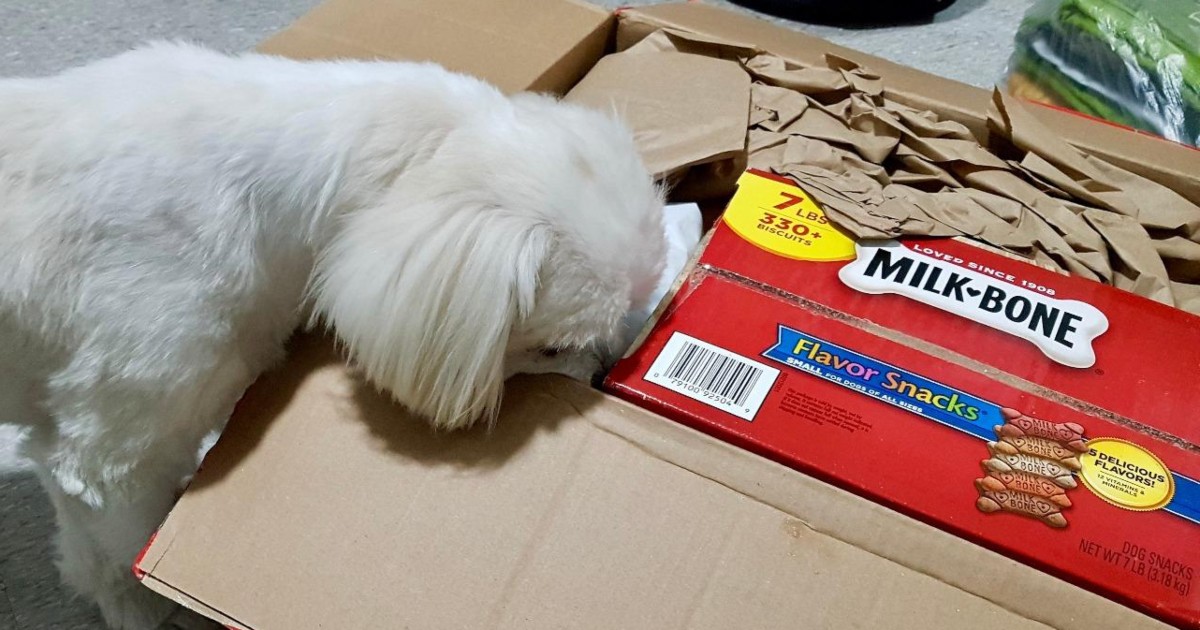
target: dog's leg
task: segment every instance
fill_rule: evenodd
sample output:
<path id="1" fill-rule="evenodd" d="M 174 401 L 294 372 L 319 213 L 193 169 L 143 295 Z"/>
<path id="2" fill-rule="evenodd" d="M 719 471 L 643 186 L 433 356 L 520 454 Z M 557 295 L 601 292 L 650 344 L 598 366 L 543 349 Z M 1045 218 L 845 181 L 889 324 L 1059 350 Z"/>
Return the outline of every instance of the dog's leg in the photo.
<path id="1" fill-rule="evenodd" d="M 29 453 L 36 463 L 36 469 L 50 497 L 56 513 L 58 566 L 64 582 L 99 606 L 106 623 L 112 628 L 123 630 L 147 630 L 167 628 L 214 628 L 218 626 L 189 611 L 182 610 L 173 603 L 144 587 L 134 578 L 132 570 L 134 559 L 173 505 L 181 480 L 194 469 L 195 449 L 181 448 L 172 452 L 159 448 L 149 458 L 130 469 L 121 494 L 103 491 L 86 501 L 65 491 L 46 463 L 46 456 L 65 446 L 64 441 L 49 436 L 39 429 L 31 436 Z"/>
<path id="2" fill-rule="evenodd" d="M 98 604 L 108 625 L 123 630 L 153 630 L 174 614 L 171 623 L 178 625 L 176 605 L 139 585 L 131 570 L 135 558 L 170 509 L 182 480 L 194 471 L 198 444 L 207 431 L 220 427 L 255 374 L 232 352 L 225 360 L 204 362 L 201 357 L 187 365 L 191 378 L 144 378 L 128 383 L 110 377 L 94 385 L 52 395 L 54 425 L 31 436 L 29 449 L 54 503 L 59 526 L 60 567 L 64 581 Z M 146 383 L 176 383 L 175 388 L 147 388 Z M 210 366 L 197 372 L 196 365 Z"/>
<path id="3" fill-rule="evenodd" d="M 58 566 L 64 581 L 82 595 L 91 599 L 98 605 L 108 627 L 125 630 L 151 630 L 163 627 L 167 619 L 176 614 L 176 605 L 139 584 L 131 573 L 132 561 L 172 504 L 176 485 L 167 481 L 173 476 L 165 471 L 137 472 L 144 480 L 134 495 L 123 501 L 112 501 L 98 509 L 64 492 L 46 469 L 38 467 L 54 506 L 59 530 L 57 536 Z"/>

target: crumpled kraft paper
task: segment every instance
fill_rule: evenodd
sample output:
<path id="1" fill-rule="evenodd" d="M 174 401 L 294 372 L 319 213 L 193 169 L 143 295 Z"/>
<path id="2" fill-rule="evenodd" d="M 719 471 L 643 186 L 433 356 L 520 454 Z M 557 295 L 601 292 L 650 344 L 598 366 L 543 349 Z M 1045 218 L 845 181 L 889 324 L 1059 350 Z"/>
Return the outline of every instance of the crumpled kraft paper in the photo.
<path id="1" fill-rule="evenodd" d="M 565 96 L 565 100 L 615 112 L 630 125 L 643 158 L 652 173 L 671 184 L 675 200 L 694 201 L 720 194 L 729 188 L 745 168 L 751 85 L 750 77 L 735 62 L 672 50 L 649 50 L 645 47 L 636 47 L 624 52 L 606 56 Z M 688 174 L 689 167 L 704 165 L 701 173 Z"/>
<path id="2" fill-rule="evenodd" d="M 791 177 L 824 207 L 832 222 L 857 238 L 891 238 L 901 236 L 965 237 L 1045 266 L 1107 283 L 1200 315 L 1200 208 L 1170 189 L 1076 149 L 1032 117 L 1016 99 L 996 92 L 988 122 L 989 136 L 982 144 L 965 126 L 887 99 L 882 79 L 847 59 L 829 55 L 822 66 L 802 66 L 748 46 L 666 29 L 651 34 L 619 53 L 631 61 L 614 74 L 612 65 L 602 70 L 603 82 L 588 89 L 621 95 L 619 102 L 639 102 L 644 110 L 685 112 L 692 127 L 711 130 L 704 108 L 690 107 L 671 92 L 690 84 L 700 91 L 729 93 L 732 70 L 746 76 L 748 105 L 740 136 L 745 164 Z M 653 117 L 645 117 L 634 126 L 659 132 L 647 149 L 661 171 L 696 180 L 721 161 L 695 155 L 724 156 L 726 170 L 731 164 L 733 107 L 718 121 L 729 135 L 703 149 L 687 129 L 659 127 Z M 724 65 L 709 78 L 698 65 L 673 81 L 665 73 L 686 71 L 679 57 L 702 57 Z M 705 194 L 731 193 L 733 181 L 720 174 Z M 743 99 L 740 83 L 734 94 Z"/>

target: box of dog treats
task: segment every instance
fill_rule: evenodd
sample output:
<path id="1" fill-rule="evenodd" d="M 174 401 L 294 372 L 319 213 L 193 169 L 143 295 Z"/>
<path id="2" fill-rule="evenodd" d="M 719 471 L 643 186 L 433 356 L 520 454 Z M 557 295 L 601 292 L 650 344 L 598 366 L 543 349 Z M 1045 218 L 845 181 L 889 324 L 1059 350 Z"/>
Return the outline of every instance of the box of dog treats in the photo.
<path id="1" fill-rule="evenodd" d="M 663 415 L 858 494 L 1016 560 L 1179 626 L 1200 625 L 1200 437 L 1196 397 L 1200 390 L 1200 318 L 1105 285 L 1048 270 L 961 240 L 931 239 L 856 242 L 834 226 L 808 194 L 788 178 L 748 170 L 693 269 L 636 350 L 618 364 L 605 382 L 609 391 Z"/>

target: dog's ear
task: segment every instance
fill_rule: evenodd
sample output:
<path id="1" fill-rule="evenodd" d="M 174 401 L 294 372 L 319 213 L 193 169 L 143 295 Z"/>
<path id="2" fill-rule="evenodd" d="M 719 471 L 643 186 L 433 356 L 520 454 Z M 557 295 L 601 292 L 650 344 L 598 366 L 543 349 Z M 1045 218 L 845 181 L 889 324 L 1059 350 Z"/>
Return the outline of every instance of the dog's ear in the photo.
<path id="1" fill-rule="evenodd" d="M 427 417 L 436 427 L 450 429 L 467 425 L 478 419 L 494 420 L 502 391 L 506 348 L 513 325 L 533 308 L 540 267 L 550 245 L 550 229 L 526 216 L 462 199 L 444 199 L 365 209 L 352 214 L 319 257 L 312 287 L 316 316 L 324 318 L 370 381 L 413 411 Z"/>

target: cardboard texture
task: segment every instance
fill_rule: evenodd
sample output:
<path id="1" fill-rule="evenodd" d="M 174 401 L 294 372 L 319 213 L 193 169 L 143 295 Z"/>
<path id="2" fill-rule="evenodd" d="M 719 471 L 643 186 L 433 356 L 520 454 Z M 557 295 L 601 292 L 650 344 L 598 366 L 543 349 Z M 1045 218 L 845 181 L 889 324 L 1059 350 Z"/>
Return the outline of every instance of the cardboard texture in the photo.
<path id="1" fill-rule="evenodd" d="M 227 431 L 139 563 L 147 586 L 236 627 L 258 630 L 278 628 L 840 628 L 1141 628 L 1155 626 L 1136 613 L 773 463 L 562 378 L 519 378 L 510 383 L 495 431 L 438 436 L 354 378 L 327 340 L 313 337 L 294 343 L 287 369 L 268 376 L 248 393 Z"/>
<path id="2" fill-rule="evenodd" d="M 569 0 L 497 0 L 485 3 L 474 0 L 444 0 L 437 2 L 407 2 L 403 0 L 331 0 L 318 6 L 284 31 L 261 43 L 259 51 L 302 59 L 335 58 L 434 61 L 450 69 L 483 77 L 508 93 L 527 89 L 560 92 L 574 84 L 607 46 L 613 20 L 606 11 L 586 3 Z"/>
<path id="3" fill-rule="evenodd" d="M 233 627 L 253 629 L 443 627 L 752 628 L 1152 628 L 1161 622 L 823 482 L 561 378 L 518 378 L 511 383 L 496 431 L 439 436 L 359 383 L 324 338 L 298 339 L 286 365 L 251 388 L 223 437 L 136 566 L 146 586 Z M 723 112 L 721 124 L 706 125 L 705 143 L 651 132 L 687 103 L 642 103 L 642 140 L 659 142 L 665 172 L 683 173 L 674 190 L 702 199 L 726 192 L 752 153 L 731 150 L 734 119 L 753 152 L 773 151 L 788 162 L 861 172 L 862 177 L 928 187 L 960 181 L 950 170 L 926 156 L 935 148 L 967 163 L 992 159 L 967 147 L 988 135 L 987 93 L 694 2 L 620 11 L 620 24 L 600 9 L 570 0 L 449 0 L 330 0 L 260 47 L 292 58 L 425 59 L 486 78 L 509 92 L 527 88 L 566 93 L 614 46 L 637 56 L 678 54 L 658 75 L 683 93 L 702 80 L 667 76 L 672 63 L 704 65 L 725 76 L 728 93 L 703 95 L 695 124 L 710 112 Z M 1130 171 L 1115 174 L 1089 162 L 1109 182 L 1125 186 L 1136 177 L 1165 184 L 1191 203 L 1200 199 L 1195 156 L 1158 141 L 1048 110 L 1030 113 L 1089 155 Z M 895 116 L 922 138 L 963 141 L 898 145 L 891 156 L 904 167 L 882 171 L 871 159 L 896 139 L 861 130 L 844 135 L 832 123 L 847 113 L 761 81 L 750 86 L 726 72 L 749 52 L 762 50 L 784 62 L 759 59 L 758 76 L 819 93 L 859 92 L 887 98 Z M 1007 224 L 1020 205 L 995 191 L 1012 183 L 995 168 L 961 193 Z M 1112 198 L 1080 175 L 1079 165 L 1038 156 L 1018 162 L 1020 171 Z M 1192 255 L 1187 237 L 1154 241 L 1169 277 Z M 1118 257 L 1143 277 L 1156 277 L 1146 248 L 1127 248 Z M 1088 216 L 1090 226 L 1112 242 L 1124 243 L 1130 225 Z M 1142 186 L 1142 193 L 1176 203 L 1165 188 Z M 994 220 L 979 230 L 1007 246 Z M 1078 204 L 1065 200 L 1055 213 L 1082 214 Z M 610 81 L 586 98 L 622 88 L 623 81 Z M 930 216 L 949 217 L 962 212 L 954 206 Z"/>
<path id="4" fill-rule="evenodd" d="M 1182 626 L 1200 626 L 1200 598 L 1193 583 L 1200 556 L 1200 436 L 1190 400 L 1200 359 L 1200 318 L 1103 285 L 1055 273 L 948 239 L 857 243 L 830 225 L 809 196 L 784 177 L 748 172 L 689 276 L 640 348 L 614 368 L 605 386 L 626 399 L 1086 587 Z"/>
<path id="5" fill-rule="evenodd" d="M 733 62 L 703 56 L 670 52 L 648 55 L 627 52 L 604 57 L 566 96 L 566 100 L 602 109 L 615 109 L 633 130 L 647 168 L 659 178 L 671 179 L 693 165 L 733 158 L 745 152 L 745 140 L 750 100 L 750 77 Z"/>

